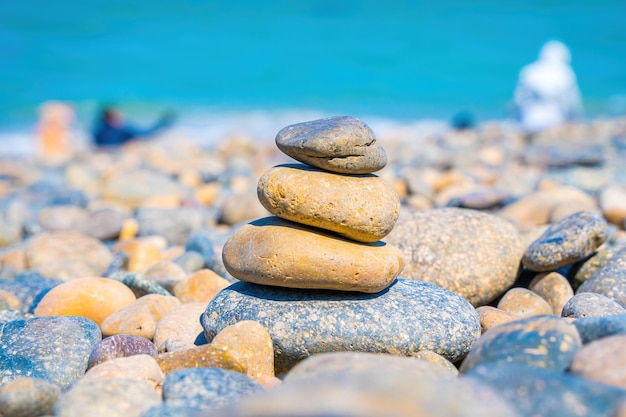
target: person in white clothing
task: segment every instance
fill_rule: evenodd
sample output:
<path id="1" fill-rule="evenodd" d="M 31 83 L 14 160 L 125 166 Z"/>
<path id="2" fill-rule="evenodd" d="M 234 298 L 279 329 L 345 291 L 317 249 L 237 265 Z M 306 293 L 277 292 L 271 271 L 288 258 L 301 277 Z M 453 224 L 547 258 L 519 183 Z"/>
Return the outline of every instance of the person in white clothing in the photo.
<path id="1" fill-rule="evenodd" d="M 538 60 L 523 67 L 520 72 L 514 95 L 514 101 L 516 112 L 516 118 L 525 132 L 531 135 L 563 124 L 576 119 L 582 115 L 582 105 L 580 92 L 575 74 L 569 64 L 571 59 L 569 50 L 563 43 L 556 41 L 549 41 L 541 49 Z"/>

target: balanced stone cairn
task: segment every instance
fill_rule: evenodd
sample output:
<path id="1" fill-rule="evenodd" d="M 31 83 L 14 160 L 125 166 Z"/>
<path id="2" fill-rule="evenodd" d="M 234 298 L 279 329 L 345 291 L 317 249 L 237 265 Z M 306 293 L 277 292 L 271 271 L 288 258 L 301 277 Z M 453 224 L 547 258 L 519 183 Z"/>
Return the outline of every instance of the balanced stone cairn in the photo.
<path id="1" fill-rule="evenodd" d="M 398 248 L 380 241 L 391 232 L 399 216 L 401 203 L 395 190 L 383 180 L 372 173 L 383 168 L 387 162 L 386 153 L 377 141 L 373 132 L 365 123 L 353 117 L 343 116 L 305 122 L 287 126 L 277 134 L 276 143 L 280 150 L 303 164 L 286 164 L 273 167 L 264 173 L 258 183 L 257 191 L 260 202 L 273 216 L 256 220 L 238 229 L 226 243 L 223 249 L 224 266 L 232 276 L 242 281 L 263 285 L 305 289 L 319 289 L 376 293 L 383 291 L 392 284 L 403 268 L 402 254 Z"/>

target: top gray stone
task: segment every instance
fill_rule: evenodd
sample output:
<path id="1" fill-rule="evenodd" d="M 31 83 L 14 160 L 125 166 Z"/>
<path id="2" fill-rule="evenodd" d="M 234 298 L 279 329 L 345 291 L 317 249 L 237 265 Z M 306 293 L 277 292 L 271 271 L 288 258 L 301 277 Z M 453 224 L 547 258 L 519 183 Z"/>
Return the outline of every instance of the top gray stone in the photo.
<path id="1" fill-rule="evenodd" d="M 294 124 L 286 127 L 279 131 L 276 138 L 276 145 L 283 152 L 289 156 L 303 163 L 328 171 L 347 174 L 363 174 L 375 172 L 386 166 L 387 158 L 384 149 L 378 144 L 373 131 L 364 123 L 360 120 L 349 116 L 339 116 Z"/>
<path id="2" fill-rule="evenodd" d="M 553 224 L 536 240 L 528 247 L 522 259 L 523 266 L 534 271 L 548 271 L 577 262 L 592 254 L 606 239 L 608 235 L 608 224 L 601 214 L 591 211 L 579 211 Z"/>

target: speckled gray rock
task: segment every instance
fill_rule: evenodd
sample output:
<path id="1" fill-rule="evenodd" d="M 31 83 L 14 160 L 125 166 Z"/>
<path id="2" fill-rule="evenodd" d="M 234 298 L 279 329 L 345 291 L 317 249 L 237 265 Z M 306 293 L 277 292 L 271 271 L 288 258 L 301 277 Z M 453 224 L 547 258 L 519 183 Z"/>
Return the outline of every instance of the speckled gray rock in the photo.
<path id="1" fill-rule="evenodd" d="M 157 352 L 156 347 L 151 340 L 144 337 L 127 334 L 118 334 L 106 338 L 99 342 L 92 351 L 89 357 L 88 364 L 88 369 L 107 360 L 123 357 L 127 357 L 133 355 L 146 354 L 156 358 Z"/>
<path id="2" fill-rule="evenodd" d="M 139 417 L 151 408 L 162 403 L 161 396 L 148 382 L 128 379 L 104 379 L 88 381 L 77 384 L 60 396 L 54 407 L 54 415 L 65 417 Z"/>
<path id="3" fill-rule="evenodd" d="M 109 240 L 117 238 L 127 217 L 122 211 L 110 208 L 102 208 L 89 213 L 88 216 L 81 226 L 80 229 L 86 234 L 100 240 Z"/>
<path id="4" fill-rule="evenodd" d="M 522 262 L 525 267 L 534 271 L 546 271 L 555 270 L 560 267 L 572 264 L 589 256 L 606 240 L 608 233 L 608 224 L 601 214 L 591 211 L 580 211 L 554 223 L 535 241 L 530 245 L 524 254 Z"/>
<path id="5" fill-rule="evenodd" d="M 624 245 L 607 245 L 606 243 L 602 246 L 588 258 L 584 259 L 573 266 L 569 276 L 572 283 L 573 288 L 576 289 L 584 282 L 590 278 L 593 274 L 606 265 L 609 259 L 613 257 L 620 250 L 624 248 Z"/>
<path id="6" fill-rule="evenodd" d="M 626 400 L 626 391 L 551 369 L 529 367 L 517 363 L 511 364 L 488 364 L 477 366 L 464 376 L 463 379 L 474 379 L 489 385 L 504 399 L 514 405 L 521 417 L 535 417 L 539 416 L 562 417 L 578 416 L 583 417 L 612 417 L 622 401 Z"/>
<path id="7" fill-rule="evenodd" d="M 288 164 L 272 167 L 262 175 L 258 182 L 257 192 L 259 201 L 272 214 L 291 221 L 332 231 L 353 240 L 364 242 L 375 242 L 385 237 L 393 228 L 399 215 L 401 203 L 396 191 L 386 181 L 375 175 L 340 175 L 301 164 Z"/>
<path id="8" fill-rule="evenodd" d="M 3 309 L 5 310 L 0 310 L 0 335 L 2 331 L 2 327 L 6 324 L 12 321 L 23 319 L 25 318 L 21 311 L 14 309 Z"/>
<path id="9" fill-rule="evenodd" d="M 52 316 L 35 318 L 10 322 L 4 325 L 0 340 L 0 383 L 4 383 L 20 377 L 26 376 L 44 379 L 65 387 L 85 373 L 90 352 L 101 339 L 101 332 L 96 323 L 88 319 L 81 317 Z"/>
<path id="10" fill-rule="evenodd" d="M 204 264 L 204 259 L 200 253 L 192 250 L 187 250 L 182 254 L 174 259 L 173 258 L 173 262 L 177 264 L 183 268 L 187 273 L 192 273 L 197 271 L 203 268 Z"/>
<path id="11" fill-rule="evenodd" d="M 26 377 L 22 377 L 0 385 L 0 416 L 5 417 L 33 417 L 51 414 L 54 405 L 61 392 L 61 386 L 42 379 Z"/>
<path id="12" fill-rule="evenodd" d="M 595 273 L 577 289 L 577 293 L 587 292 L 591 292 L 605 295 L 617 301 L 622 307 L 626 307 L 626 249 L 622 249 L 609 259 L 605 265 Z"/>
<path id="13" fill-rule="evenodd" d="M 626 335 L 613 335 L 589 343 L 581 348 L 573 358 L 569 370 L 572 373 L 593 381 L 615 386 L 620 388 L 626 390 L 626 350 L 623 349 L 626 344 Z"/>
<path id="14" fill-rule="evenodd" d="M 476 306 L 487 304 L 510 288 L 516 279 L 523 250 L 518 231 L 507 221 L 494 215 L 473 210 L 456 208 L 444 208 L 419 211 L 402 211 L 394 229 L 386 238 L 386 242 L 394 245 L 402 251 L 405 263 L 402 276 L 436 284 L 463 297 Z"/>
<path id="15" fill-rule="evenodd" d="M 21 302 L 21 310 L 25 313 L 33 312 L 38 302 L 46 292 L 63 282 L 62 280 L 51 278 L 47 278 L 43 276 L 35 271 L 24 271 L 15 276 L 13 279 L 4 279 L 0 280 L 0 289 L 8 292 L 16 296 Z"/>
<path id="16" fill-rule="evenodd" d="M 169 296 L 173 295 L 157 282 L 143 274 L 123 271 L 118 271 L 108 276 L 108 278 L 120 281 L 131 289 L 137 298 L 147 294 L 156 294 L 165 296 Z"/>
<path id="17" fill-rule="evenodd" d="M 185 406 L 203 409 L 205 412 L 216 410 L 262 390 L 262 386 L 249 377 L 241 373 L 218 368 L 188 368 L 168 374 L 163 384 L 163 398 L 167 406 Z"/>
<path id="18" fill-rule="evenodd" d="M 461 373 L 466 373 L 474 367 L 484 364 L 495 365 L 505 363 L 520 363 L 530 367 L 541 367 L 564 371 L 568 367 L 572 357 L 582 344 L 576 328 L 564 319 L 551 315 L 538 315 L 502 324 L 487 331 L 481 337 L 464 360 L 460 369 Z"/>
<path id="19" fill-rule="evenodd" d="M 387 353 L 407 356 L 423 350 L 431 350 L 451 361 L 459 360 L 468 352 L 480 335 L 480 326 L 478 314 L 467 301 L 452 293 L 429 283 L 399 277 L 389 288 L 378 294 L 316 290 L 305 291 L 243 283 L 236 283 L 221 291 L 209 304 L 201 317 L 201 321 L 207 340 L 211 341 L 216 334 L 227 326 L 243 320 L 255 320 L 267 328 L 274 342 L 276 374 L 284 373 L 301 360 L 316 353 L 347 351 Z"/>
<path id="20" fill-rule="evenodd" d="M 347 361 L 356 366 L 344 366 L 334 361 L 330 367 L 323 365 L 321 370 L 315 370 L 315 363 L 319 363 L 314 355 L 300 364 L 311 371 L 285 382 L 281 385 L 241 400 L 216 415 L 216 417 L 289 417 L 296 416 L 319 417 L 339 416 L 346 417 L 413 417 L 418 416 L 441 417 L 468 417 L 472 416 L 490 417 L 517 416 L 512 405 L 502 399 L 490 388 L 473 380 L 464 380 L 439 369 L 435 365 L 408 358 L 395 358 L 399 363 L 403 360 L 413 363 L 405 368 L 393 360 L 378 360 L 374 354 L 359 354 L 360 359 Z M 366 355 L 375 357 L 369 364 Z M 294 373 L 301 372 L 294 369 Z"/>
<path id="21" fill-rule="evenodd" d="M 584 292 L 575 295 L 564 305 L 561 316 L 569 318 L 574 318 L 600 316 L 619 315 L 626 314 L 626 309 L 625 309 L 613 299 L 600 294 L 588 292 Z"/>
<path id="22" fill-rule="evenodd" d="M 626 315 L 615 315 L 611 316 L 591 317 L 583 317 L 576 320 L 573 323 L 576 327 L 581 337 L 582 343 L 588 343 L 594 340 L 612 335 L 621 334 L 626 334 Z"/>
<path id="23" fill-rule="evenodd" d="M 284 153 L 299 161 L 328 171 L 349 174 L 361 174 L 375 172 L 385 167 L 387 160 L 385 151 L 377 142 L 374 132 L 362 121 L 356 118 L 348 116 L 339 116 L 299 123 L 288 126 L 279 131 L 276 137 L 276 145 Z"/>

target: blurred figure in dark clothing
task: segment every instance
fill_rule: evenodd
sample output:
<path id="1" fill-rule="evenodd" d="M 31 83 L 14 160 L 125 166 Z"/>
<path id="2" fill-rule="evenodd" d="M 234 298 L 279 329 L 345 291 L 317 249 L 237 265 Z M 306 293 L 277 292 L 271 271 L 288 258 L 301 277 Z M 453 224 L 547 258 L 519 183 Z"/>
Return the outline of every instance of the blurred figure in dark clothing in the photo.
<path id="1" fill-rule="evenodd" d="M 174 117 L 172 113 L 166 113 L 152 126 L 147 128 L 141 129 L 127 123 L 121 111 L 113 107 L 107 106 L 102 109 L 95 124 L 93 134 L 94 142 L 97 147 L 107 147 L 120 146 L 131 140 L 148 137 L 172 125 L 174 121 Z"/>

